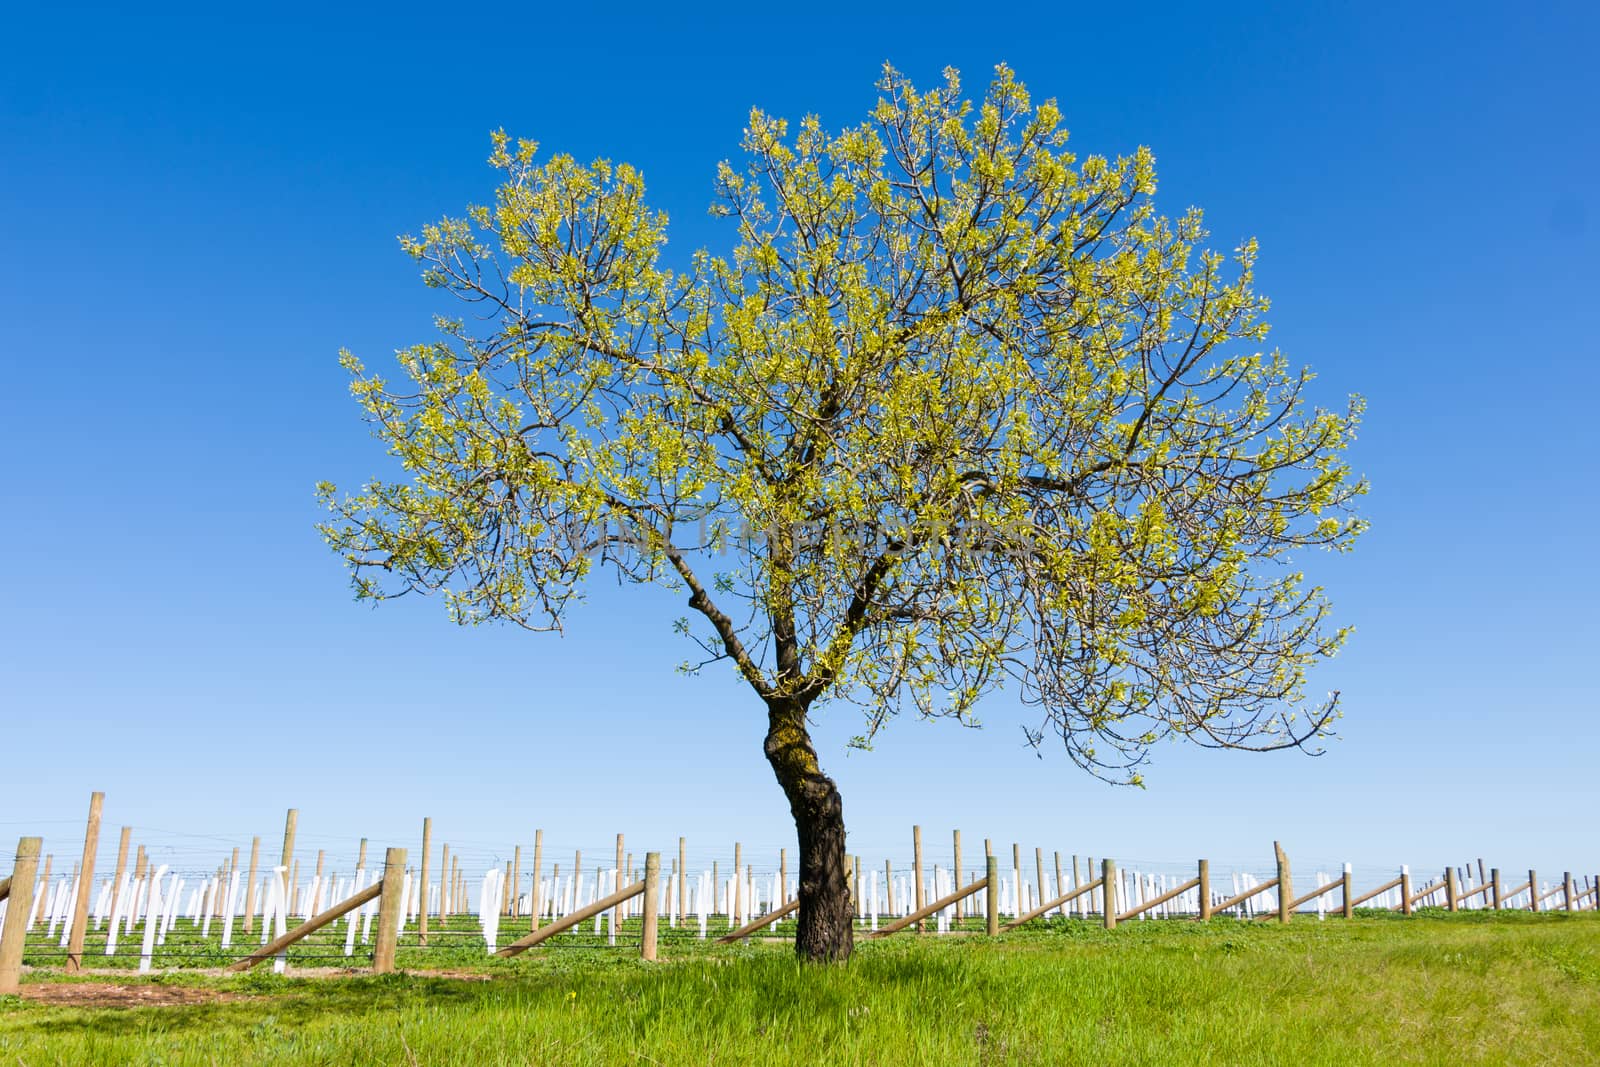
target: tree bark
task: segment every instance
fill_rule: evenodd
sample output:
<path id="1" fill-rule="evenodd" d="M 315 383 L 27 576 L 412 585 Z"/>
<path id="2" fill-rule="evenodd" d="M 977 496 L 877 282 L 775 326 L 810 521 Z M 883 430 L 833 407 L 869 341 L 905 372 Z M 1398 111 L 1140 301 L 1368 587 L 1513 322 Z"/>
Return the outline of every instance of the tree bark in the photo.
<path id="1" fill-rule="evenodd" d="M 790 804 L 799 842 L 799 907 L 796 952 L 801 959 L 817 962 L 847 961 L 853 949 L 853 912 L 846 869 L 845 831 L 841 798 L 834 781 L 822 772 L 805 725 L 805 706 L 788 700 L 769 703 L 769 729 L 765 742 L 765 753 Z"/>

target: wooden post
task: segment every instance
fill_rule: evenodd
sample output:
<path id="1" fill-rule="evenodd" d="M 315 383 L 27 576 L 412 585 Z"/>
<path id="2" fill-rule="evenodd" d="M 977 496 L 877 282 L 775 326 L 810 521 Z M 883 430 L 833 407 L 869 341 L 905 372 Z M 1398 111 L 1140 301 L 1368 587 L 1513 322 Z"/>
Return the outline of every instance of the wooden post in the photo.
<path id="1" fill-rule="evenodd" d="M 1530 910 L 1534 912 L 1539 912 L 1541 903 L 1537 875 L 1535 870 L 1530 869 L 1528 873 L 1530 901 Z"/>
<path id="2" fill-rule="evenodd" d="M 362 836 L 359 840 L 357 867 L 358 870 L 365 870 L 367 866 L 368 839 Z"/>
<path id="3" fill-rule="evenodd" d="M 255 835 L 252 839 L 248 878 L 245 889 L 243 925 L 243 930 L 247 935 L 253 932 L 253 916 L 255 909 L 255 901 L 256 883 L 260 852 L 260 835 Z"/>
<path id="4" fill-rule="evenodd" d="M 1503 888 L 1499 868 L 1492 868 L 1490 874 L 1492 889 L 1493 910 L 1501 910 L 1503 901 Z"/>
<path id="5" fill-rule="evenodd" d="M 90 818 L 83 827 L 83 862 L 78 863 L 78 898 L 72 906 L 72 932 L 67 939 L 67 971 L 83 971 L 83 930 L 90 919 L 90 892 L 94 887 L 94 859 L 99 853 L 99 816 L 102 806 L 106 805 L 106 793 L 90 793 Z M 1573 878 L 1570 874 L 1566 879 L 1566 909 L 1573 907 Z"/>
<path id="6" fill-rule="evenodd" d="M 1451 912 L 1458 911 L 1458 895 L 1456 873 L 1454 868 L 1447 866 L 1445 870 L 1445 882 L 1447 909 Z"/>
<path id="7" fill-rule="evenodd" d="M 578 892 L 582 878 L 581 849 L 575 849 L 573 868 L 570 880 L 571 884 L 573 904 L 574 909 L 578 907 Z"/>
<path id="8" fill-rule="evenodd" d="M 675 903 L 676 919 L 679 924 L 683 923 L 686 912 L 686 838 L 680 835 L 678 848 L 677 881 L 677 891 Z"/>
<path id="9" fill-rule="evenodd" d="M 450 846 L 447 842 L 439 847 L 439 930 L 445 929 L 445 921 L 450 915 Z"/>
<path id="10" fill-rule="evenodd" d="M 1280 923 L 1286 923 L 1290 921 L 1292 904 L 1294 899 L 1291 879 L 1289 859 L 1279 843 L 1275 841 L 1274 846 L 1277 864 L 1279 916 Z"/>
<path id="11" fill-rule="evenodd" d="M 287 872 L 294 871 L 293 862 L 298 813 L 297 809 L 287 809 L 280 864 Z M 289 907 L 292 902 L 285 900 L 285 908 Z M 291 879 L 290 886 L 292 890 L 294 883 Z"/>
<path id="12" fill-rule="evenodd" d="M 535 837 L 533 871 L 533 885 L 531 893 L 531 918 L 530 931 L 536 931 L 540 923 L 540 914 L 542 902 L 540 891 L 540 883 L 542 871 L 542 829 L 537 829 Z"/>
<path id="13" fill-rule="evenodd" d="M 890 936 L 953 905 L 959 899 L 965 896 L 974 895 L 986 886 L 986 880 L 975 881 L 925 905 L 922 909 L 910 912 L 905 916 L 864 935 L 866 939 L 875 939 Z M 1001 927 L 1002 932 L 1014 928 L 1018 923 L 1014 922 Z"/>
<path id="14" fill-rule="evenodd" d="M 1401 867 L 1400 872 L 1400 915 L 1411 915 L 1411 872 L 1409 868 Z"/>
<path id="15" fill-rule="evenodd" d="M 721 893 L 718 861 L 714 859 L 713 862 L 711 890 L 712 894 L 709 914 L 719 914 L 718 909 Z"/>
<path id="16" fill-rule="evenodd" d="M 642 892 L 642 882 L 621 889 L 616 893 L 596 901 L 580 909 L 571 912 L 537 931 L 531 932 L 514 942 L 497 950 L 496 955 L 503 958 L 512 957 L 549 938 L 610 909 L 618 903 Z"/>
<path id="17" fill-rule="evenodd" d="M 20 982 L 20 970 L 26 932 L 32 909 L 36 876 L 42 839 L 38 837 L 22 837 L 18 843 L 10 879 L 12 887 L 3 926 L 0 930 L 0 995 L 16 995 Z"/>
<path id="18" fill-rule="evenodd" d="M 316 914 L 249 955 L 227 967 L 227 971 L 237 973 L 247 971 L 270 957 L 278 954 L 304 938 L 381 895 L 383 885 L 380 881 Z"/>
<path id="19" fill-rule="evenodd" d="M 1036 846 L 1036 875 L 1038 895 L 1036 905 L 1050 899 L 1046 891 L 1046 887 L 1042 854 L 1042 848 Z"/>
<path id="20" fill-rule="evenodd" d="M 918 911 L 922 910 L 925 902 L 922 846 L 920 825 L 913 825 L 913 857 L 914 869 L 913 878 L 914 908 Z M 925 932 L 925 924 L 922 920 L 917 922 L 916 927 L 918 934 Z"/>
<path id="21" fill-rule="evenodd" d="M 121 900 L 123 878 L 126 872 L 131 836 L 131 827 L 125 826 L 121 828 L 117 861 L 112 886 L 112 903 L 111 914 L 113 918 L 116 916 Z"/>
<path id="22" fill-rule="evenodd" d="M 325 850 L 318 850 L 315 874 L 316 882 L 316 890 L 310 903 L 309 907 L 312 912 L 316 912 L 323 898 L 326 888 L 324 877 L 325 869 Z"/>
<path id="23" fill-rule="evenodd" d="M 991 854 L 986 857 L 986 935 L 994 937 L 999 935 L 999 884 L 998 859 Z"/>
<path id="24" fill-rule="evenodd" d="M 657 941 L 660 856 L 659 852 L 647 852 L 645 859 L 644 888 L 642 904 L 642 926 L 641 957 L 647 961 L 655 961 L 657 957 Z"/>
<path id="25" fill-rule="evenodd" d="M 953 832 L 953 888 L 959 888 L 963 885 L 961 859 L 961 832 L 956 828 Z M 965 908 L 965 897 L 954 903 L 954 919 L 958 926 L 963 917 Z"/>
<path id="26" fill-rule="evenodd" d="M 787 871 L 786 848 L 780 848 L 779 865 L 779 873 L 780 877 L 778 898 L 776 902 L 779 907 L 788 904 L 787 885 Z"/>
<path id="27" fill-rule="evenodd" d="M 886 858 L 884 875 L 885 879 L 887 908 L 891 916 L 896 915 L 894 887 L 892 877 L 892 861 Z"/>
<path id="28" fill-rule="evenodd" d="M 231 903 L 229 899 L 233 876 L 239 872 L 239 847 L 234 845 L 229 863 L 224 886 L 218 894 L 217 908 L 219 920 L 227 913 L 227 905 Z"/>
<path id="29" fill-rule="evenodd" d="M 1061 861 L 1061 856 L 1058 850 L 1054 852 L 1055 878 L 1056 895 L 1062 895 L 1065 891 L 1063 884 L 1063 873 Z"/>
<path id="30" fill-rule="evenodd" d="M 429 858 L 431 847 L 431 818 L 425 817 L 423 821 L 420 870 L 419 874 L 420 884 L 418 915 L 418 937 L 420 945 L 426 946 L 428 942 L 428 924 Z"/>
<path id="31" fill-rule="evenodd" d="M 378 927 L 373 956 L 373 972 L 381 974 L 394 971 L 397 939 L 405 903 L 402 898 L 406 860 L 406 849 L 390 847 L 387 851 L 379 901 Z"/>
<path id="32" fill-rule="evenodd" d="M 1565 910 L 1572 911 L 1574 907 L 1573 880 L 1570 872 L 1564 872 L 1563 880 L 1564 898 L 1564 902 Z M 84 898 L 80 894 L 80 912 L 82 909 Z"/>
<path id="33" fill-rule="evenodd" d="M 1351 864 L 1345 863 L 1342 875 L 1342 917 L 1346 919 L 1353 919 L 1353 885 Z"/>
<path id="34" fill-rule="evenodd" d="M 862 866 L 860 856 L 855 856 L 852 861 L 851 868 L 851 879 L 853 898 L 853 914 L 858 918 L 862 910 L 861 894 Z"/>
<path id="35" fill-rule="evenodd" d="M 1116 888 L 1117 870 L 1115 861 L 1111 859 L 1102 859 L 1102 889 L 1104 914 L 1103 919 L 1104 929 L 1114 929 L 1117 922 L 1117 892 Z"/>
<path id="36" fill-rule="evenodd" d="M 613 889 L 621 889 L 624 885 L 631 884 L 625 864 L 624 845 L 624 836 L 621 832 L 616 837 L 616 881 Z M 610 923 L 613 934 L 620 930 L 624 914 L 624 905 L 620 903 L 611 910 Z"/>
<path id="37" fill-rule="evenodd" d="M 1020 861 L 1020 845 L 1014 841 L 1013 845 L 1014 903 L 1017 915 L 1022 914 L 1026 909 L 1023 904 L 1023 899 L 1021 891 L 1022 879 Z"/>
<path id="38" fill-rule="evenodd" d="M 742 880 L 741 876 L 742 858 L 742 845 L 736 841 L 734 848 L 733 874 L 733 895 L 730 904 L 730 921 L 736 925 L 742 920 Z M 857 886 L 857 899 L 859 899 L 859 886 Z"/>
<path id="39" fill-rule="evenodd" d="M 509 884 L 508 901 L 506 909 L 506 914 L 513 919 L 519 916 L 517 910 L 520 898 L 520 845 L 514 847 L 514 853 Z"/>
<path id="40" fill-rule="evenodd" d="M 1198 912 L 1200 921 L 1208 921 L 1211 917 L 1211 897 L 1209 871 L 1209 861 L 1201 858 L 1198 862 Z"/>
<path id="41" fill-rule="evenodd" d="M 51 896 L 50 889 L 52 858 L 52 854 L 45 854 L 41 880 L 42 884 L 42 892 L 38 893 L 39 898 L 35 909 L 37 913 L 34 917 L 33 922 L 42 921 L 44 910 L 47 906 Z"/>

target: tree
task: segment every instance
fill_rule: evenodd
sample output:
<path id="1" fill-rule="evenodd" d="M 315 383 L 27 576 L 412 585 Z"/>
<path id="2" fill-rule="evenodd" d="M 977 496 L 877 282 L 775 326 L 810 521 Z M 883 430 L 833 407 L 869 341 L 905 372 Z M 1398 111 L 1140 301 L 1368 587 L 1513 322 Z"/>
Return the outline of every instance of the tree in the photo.
<path id="1" fill-rule="evenodd" d="M 1361 409 L 1356 397 L 1342 414 L 1307 407 L 1308 372 L 1260 350 L 1267 302 L 1253 290 L 1254 241 L 1226 256 L 1203 249 L 1202 215 L 1158 216 L 1152 155 L 1074 157 L 1054 101 L 1036 105 L 1004 66 L 977 105 L 961 100 L 957 73 L 924 93 L 886 66 L 870 121 L 835 134 L 751 111 L 743 167 L 719 166 L 713 208 L 738 236 L 730 257 L 698 251 L 676 272 L 661 264 L 668 220 L 648 208 L 637 169 L 558 155 L 539 163 L 535 143 L 494 135 L 491 162 L 503 175 L 493 201 L 401 240 L 428 284 L 463 300 L 469 316 L 438 320 L 442 338 L 398 353 L 404 387 L 394 387 L 344 352 L 355 398 L 406 475 L 347 496 L 319 487 L 336 518 L 321 529 L 351 567 L 358 598 L 441 591 L 456 622 L 502 621 L 554 630 L 594 569 L 683 591 L 694 614 L 675 625 L 702 650 L 686 672 L 728 660 L 766 711 L 765 754 L 791 807 L 800 848 L 799 956 L 841 960 L 853 947 L 841 796 L 821 766 L 808 727 L 825 701 L 855 702 L 864 711 L 863 747 L 900 711 L 972 725 L 979 698 L 1011 682 L 1030 711 L 1029 741 L 1058 735 L 1073 760 L 1102 777 L 1135 784 L 1151 746 L 1171 736 L 1227 748 L 1309 747 L 1331 730 L 1338 694 L 1299 712 L 1307 667 L 1342 644 L 1323 594 L 1289 566 L 1297 548 L 1348 548 L 1364 526 L 1350 506 L 1365 487 L 1343 460 Z"/>

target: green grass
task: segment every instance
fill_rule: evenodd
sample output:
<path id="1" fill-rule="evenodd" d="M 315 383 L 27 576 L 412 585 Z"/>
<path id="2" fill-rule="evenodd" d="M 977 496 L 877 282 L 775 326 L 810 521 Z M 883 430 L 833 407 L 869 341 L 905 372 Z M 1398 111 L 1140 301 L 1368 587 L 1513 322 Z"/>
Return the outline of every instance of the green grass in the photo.
<path id="1" fill-rule="evenodd" d="M 664 963 L 647 966 L 622 950 L 556 949 L 516 961 L 474 962 L 488 980 L 429 976 L 278 978 L 265 971 L 229 980 L 188 974 L 155 979 L 228 991 L 242 999 L 172 1007 L 89 1009 L 0 999 L 0 1064 L 556 1064 L 1105 1064 L 1600 1063 L 1600 916 L 1479 912 L 1451 916 L 1259 923 L 1133 922 L 1111 932 L 1071 920 L 1001 938 L 902 936 L 861 946 L 847 967 L 801 967 L 783 944 L 756 944 L 730 949 L 674 942 Z M 86 980 L 129 983 L 130 975 Z"/>

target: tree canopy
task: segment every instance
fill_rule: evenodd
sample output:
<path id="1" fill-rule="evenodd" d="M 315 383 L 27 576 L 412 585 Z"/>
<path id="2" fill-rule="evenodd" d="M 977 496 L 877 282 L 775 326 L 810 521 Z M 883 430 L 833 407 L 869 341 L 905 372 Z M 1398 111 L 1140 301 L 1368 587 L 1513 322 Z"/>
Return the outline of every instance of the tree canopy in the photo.
<path id="1" fill-rule="evenodd" d="M 955 71 L 924 92 L 887 67 L 869 120 L 835 133 L 751 111 L 740 162 L 718 166 L 712 211 L 727 220 L 733 249 L 665 260 L 668 219 L 647 205 L 642 175 L 630 165 L 541 155 L 535 143 L 494 134 L 491 162 L 501 175 L 493 200 L 401 240 L 428 284 L 465 303 L 434 340 L 401 351 L 398 384 L 344 354 L 356 400 L 406 474 L 345 497 L 325 484 L 328 543 L 351 563 L 359 597 L 442 591 L 454 619 L 555 629 L 595 568 L 685 591 L 693 614 L 676 624 L 697 649 L 686 670 L 726 659 L 810 752 L 804 721 L 826 700 L 851 702 L 865 714 L 858 745 L 903 710 L 972 724 L 979 699 L 1009 683 L 1029 709 L 1028 738 L 1060 737 L 1072 759 L 1102 777 L 1135 783 L 1150 746 L 1172 735 L 1226 748 L 1302 746 L 1330 729 L 1337 697 L 1303 706 L 1307 667 L 1342 644 L 1323 593 L 1294 566 L 1299 549 L 1348 549 L 1364 527 L 1350 507 L 1366 487 L 1344 459 L 1362 408 L 1358 397 L 1334 412 L 1307 403 L 1308 372 L 1265 346 L 1267 300 L 1254 290 L 1255 241 L 1210 251 L 1200 211 L 1159 215 L 1152 153 L 1113 158 L 1071 152 L 1056 102 L 1036 103 L 1003 65 L 979 102 L 964 101 Z"/>

